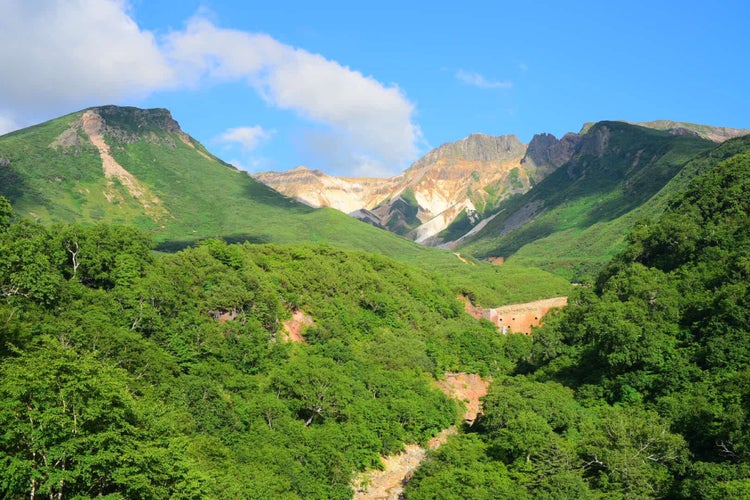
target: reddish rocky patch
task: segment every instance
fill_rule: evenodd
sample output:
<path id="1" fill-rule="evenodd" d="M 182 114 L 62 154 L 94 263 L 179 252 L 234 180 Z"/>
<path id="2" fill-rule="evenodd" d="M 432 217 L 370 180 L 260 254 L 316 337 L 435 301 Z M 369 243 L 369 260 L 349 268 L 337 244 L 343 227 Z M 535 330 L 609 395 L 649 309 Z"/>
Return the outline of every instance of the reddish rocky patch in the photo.
<path id="1" fill-rule="evenodd" d="M 543 318 L 550 309 L 564 307 L 567 303 L 567 297 L 557 297 L 519 304 L 513 304 L 495 308 L 485 308 L 474 306 L 467 297 L 461 296 L 458 298 L 464 302 L 466 312 L 477 319 L 485 319 L 495 324 L 502 333 L 518 333 L 531 334 L 532 327 L 541 325 Z"/>
<path id="2" fill-rule="evenodd" d="M 294 312 L 291 319 L 283 322 L 283 326 L 286 337 L 289 341 L 305 343 L 305 340 L 301 333 L 305 328 L 314 324 L 313 318 L 297 308 Z"/>

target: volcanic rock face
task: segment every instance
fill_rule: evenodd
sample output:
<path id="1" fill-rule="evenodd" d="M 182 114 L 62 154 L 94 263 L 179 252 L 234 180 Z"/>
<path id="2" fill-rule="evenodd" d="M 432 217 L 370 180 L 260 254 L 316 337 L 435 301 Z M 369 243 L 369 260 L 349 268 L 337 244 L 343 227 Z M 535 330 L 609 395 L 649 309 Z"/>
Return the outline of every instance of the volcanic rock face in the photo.
<path id="1" fill-rule="evenodd" d="M 570 160 L 581 141 L 581 136 L 577 134 L 569 133 L 565 135 L 562 139 L 557 140 L 553 134 L 543 133 L 534 136 L 528 146 L 522 162 L 528 170 L 532 172 L 541 179 Z"/>
<path id="2" fill-rule="evenodd" d="M 326 206 L 336 208 L 369 223 L 429 245 L 442 245 L 460 239 L 493 213 L 500 202 L 515 194 L 523 194 L 560 167 L 567 164 L 566 171 L 571 179 L 581 174 L 576 169 L 584 168 L 569 161 L 577 154 L 600 158 L 609 150 L 611 131 L 605 122 L 585 124 L 580 134 L 568 133 L 560 139 L 545 133 L 535 135 L 527 146 L 513 135 L 493 136 L 482 134 L 473 134 L 461 140 L 445 144 L 429 152 L 401 174 L 386 179 L 334 177 L 302 167 L 286 172 L 258 173 L 255 178 L 284 194 L 315 207 Z M 697 135 L 718 142 L 744 134 L 750 131 L 661 120 L 637 124 L 644 127 L 666 131 L 675 135 Z M 640 160 L 636 156 L 634 166 Z"/>
<path id="3" fill-rule="evenodd" d="M 445 144 L 431 151 L 401 174 L 386 179 L 334 177 L 302 167 L 279 173 L 274 172 L 257 174 L 255 178 L 284 194 L 316 207 L 329 206 L 343 211 L 372 224 L 380 226 L 420 242 L 439 243 L 435 236 L 463 214 L 474 224 L 482 219 L 482 214 L 510 195 L 524 192 L 554 168 L 570 146 L 568 139 L 559 141 L 550 135 L 547 143 L 540 143 L 535 149 L 543 160 L 526 166 L 521 163 L 528 148 L 513 135 L 493 136 L 482 134 L 473 134 L 459 141 Z"/>
<path id="4" fill-rule="evenodd" d="M 313 207 L 332 207 L 349 214 L 363 208 L 368 209 L 373 208 L 384 199 L 389 196 L 395 184 L 394 178 L 388 179 L 362 178 L 358 179 L 330 176 L 318 170 L 311 170 L 305 167 L 300 167 L 284 172 L 271 172 L 256 174 L 255 178 L 278 191 Z"/>

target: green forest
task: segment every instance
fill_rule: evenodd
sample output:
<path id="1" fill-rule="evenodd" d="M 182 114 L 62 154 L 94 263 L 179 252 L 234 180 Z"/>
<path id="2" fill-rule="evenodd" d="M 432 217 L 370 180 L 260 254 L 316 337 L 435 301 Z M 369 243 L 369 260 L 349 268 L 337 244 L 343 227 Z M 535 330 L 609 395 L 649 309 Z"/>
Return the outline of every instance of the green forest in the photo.
<path id="1" fill-rule="evenodd" d="M 488 373 L 507 368 L 505 351 L 519 342 L 497 335 L 493 326 L 467 316 L 454 291 L 434 276 L 380 256 L 319 245 L 252 245 L 210 240 L 172 255 L 153 254 L 149 238 L 131 227 L 112 225 L 43 225 L 13 218 L 9 203 L 2 201 L 0 240 L 0 496 L 13 498 L 41 496 L 135 498 L 350 498 L 352 473 L 380 465 L 380 455 L 399 451 L 408 442 L 424 442 L 459 418 L 459 407 L 431 384 L 445 370 Z M 316 319 L 305 333 L 305 343 L 289 342 L 281 325 L 297 309 Z"/>
<path id="2" fill-rule="evenodd" d="M 584 270 L 593 277 L 573 287 L 562 277 L 518 264 L 495 266 L 406 242 L 334 211 L 282 210 L 280 199 L 264 188 L 273 209 L 266 228 L 282 225 L 289 234 L 279 239 L 213 237 L 214 227 L 170 247 L 161 233 L 95 218 L 62 224 L 64 217 L 34 220 L 0 195 L 0 498 L 156 498 L 348 499 L 354 495 L 353 482 L 360 472 L 384 467 L 380 457 L 398 453 L 409 443 L 424 445 L 453 424 L 459 429 L 443 446 L 430 451 L 405 488 L 406 499 L 750 498 L 750 140 L 739 138 L 710 150 L 696 142 L 697 156 L 681 155 L 647 194 L 652 197 L 616 221 L 609 232 L 628 236 L 608 239 L 599 247 L 580 244 L 587 253 L 606 246 L 615 256 Z M 501 335 L 494 324 L 467 315 L 460 294 L 483 306 L 525 301 L 571 290 L 567 307 L 549 314 L 532 335 Z M 473 373 L 492 380 L 480 417 L 470 425 L 462 421 L 463 402 L 449 398 L 435 384 L 451 372 Z M 345 236 L 343 243 L 304 235 L 320 225 Z M 289 333 L 286 323 L 300 313 L 312 319 L 298 337 Z M 8 161 L 34 171 L 33 161 L 14 148 Z M 36 171 L 37 192 L 60 183 Z M 46 155 L 85 154 L 42 149 Z M 250 228 L 260 211 L 242 219 Z M 113 150 L 125 164 L 128 149 Z M 314 217 L 295 220 L 294 211 Z M 383 233 L 383 248 L 372 244 Z"/>
<path id="3" fill-rule="evenodd" d="M 578 287 L 565 309 L 548 317 L 543 327 L 535 331 L 532 345 L 513 364 L 512 372 L 496 378 L 484 403 L 484 414 L 474 426 L 431 454 L 407 487 L 407 499 L 518 498 L 750 498 L 750 157 L 746 151 L 729 158 L 693 180 L 684 192 L 673 198 L 658 221 L 641 221 L 629 235 L 627 245 L 590 286 Z"/>

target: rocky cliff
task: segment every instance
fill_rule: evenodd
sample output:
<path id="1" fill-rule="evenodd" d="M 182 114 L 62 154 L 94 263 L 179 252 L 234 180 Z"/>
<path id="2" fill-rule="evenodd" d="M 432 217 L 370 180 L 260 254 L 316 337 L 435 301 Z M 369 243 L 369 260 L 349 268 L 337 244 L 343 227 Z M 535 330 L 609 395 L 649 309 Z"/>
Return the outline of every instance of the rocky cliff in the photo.
<path id="1" fill-rule="evenodd" d="M 253 177 L 283 194 L 294 198 L 312 207 L 332 207 L 349 214 L 361 209 L 372 209 L 391 195 L 399 177 L 387 179 L 367 178 L 350 178 L 330 176 L 319 170 L 312 170 L 305 167 L 298 167 L 285 172 L 267 172 L 254 175 Z"/>
<path id="2" fill-rule="evenodd" d="M 561 160 L 572 146 L 573 140 L 567 136 L 559 141 L 548 133 L 534 143 L 533 156 L 527 158 L 528 148 L 514 135 L 492 136 L 484 134 L 473 134 L 461 140 L 445 144 L 429 152 L 400 175 L 384 179 L 357 179 L 329 176 L 322 172 L 301 167 L 285 172 L 256 173 L 255 178 L 284 194 L 316 207 L 327 206 L 336 208 L 363 220 L 424 243 L 437 243 L 435 236 L 459 218 L 464 218 L 471 225 L 475 224 L 500 201 L 513 194 L 525 192 L 560 164 Z"/>
<path id="3" fill-rule="evenodd" d="M 282 193 L 315 207 L 326 206 L 336 208 L 362 220 L 428 245 L 441 245 L 459 241 L 495 212 L 501 202 L 516 194 L 524 194 L 565 164 L 568 178 L 576 178 L 585 164 L 571 160 L 578 155 L 600 158 L 609 150 L 611 128 L 600 122 L 599 126 L 593 123 L 585 124 L 580 134 L 568 133 L 559 139 L 548 133 L 536 134 L 526 146 L 514 135 L 491 136 L 484 134 L 472 134 L 461 140 L 445 144 L 429 152 L 400 175 L 384 179 L 369 178 L 363 179 L 336 177 L 301 167 L 289 171 L 257 174 L 255 178 Z M 717 142 L 741 135 L 750 134 L 750 130 L 744 130 L 661 120 L 636 124 L 642 127 L 667 131 L 671 134 L 701 137 Z M 637 147 L 633 153 L 633 168 L 642 159 Z"/>

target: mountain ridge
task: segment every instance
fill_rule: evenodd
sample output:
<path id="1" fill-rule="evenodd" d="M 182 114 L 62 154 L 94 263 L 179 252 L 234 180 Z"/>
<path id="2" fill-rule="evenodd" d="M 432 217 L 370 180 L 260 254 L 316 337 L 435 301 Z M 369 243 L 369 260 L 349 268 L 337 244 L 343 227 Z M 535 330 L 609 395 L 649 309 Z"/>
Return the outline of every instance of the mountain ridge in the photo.
<path id="1" fill-rule="evenodd" d="M 284 172 L 265 172 L 252 176 L 284 194 L 314 206 L 330 206 L 422 243 L 426 242 L 462 214 L 472 217 L 514 193 L 527 190 L 540 176 L 537 164 L 521 165 L 527 148 L 513 135 L 492 136 L 485 134 L 472 134 L 461 140 L 444 144 L 432 150 L 401 173 L 386 179 L 334 177 L 318 171 L 297 168 Z"/>
<path id="2" fill-rule="evenodd" d="M 339 211 L 329 208 L 316 209 L 282 195 L 213 155 L 198 142 L 180 129 L 167 110 L 141 110 L 137 108 L 111 106 L 88 108 L 0 137 L 0 194 L 10 201 L 18 218 L 28 218 L 48 225 L 75 222 L 85 225 L 108 223 L 131 225 L 148 233 L 159 251 L 173 252 L 212 237 L 231 242 L 290 244 L 309 243 L 326 244 L 339 248 L 372 252 L 424 269 L 438 271 L 458 289 L 471 289 L 489 307 L 509 300 L 527 301 L 565 292 L 568 284 L 544 272 L 508 270 L 499 274 L 489 265 L 474 260 L 464 263 L 450 252 L 426 247 L 359 221 Z M 538 280 L 525 280 L 521 286 L 508 286 L 515 272 L 535 274 Z M 92 110 L 105 117 L 99 125 L 91 112 L 86 120 L 95 140 L 83 128 L 83 115 Z M 114 170 L 107 175 L 103 153 Z"/>
<path id="3" fill-rule="evenodd" d="M 571 159 L 582 143 L 582 139 L 596 123 L 592 122 L 583 125 L 579 133 L 568 132 L 559 139 L 548 133 L 535 134 L 527 145 L 511 134 L 497 136 L 475 133 L 457 141 L 449 142 L 431 150 L 401 173 L 387 178 L 356 178 L 331 176 L 321 171 L 296 168 L 283 172 L 264 172 L 252 175 L 258 180 L 286 195 L 315 207 L 330 206 L 369 223 L 396 233 L 423 244 L 438 246 L 464 237 L 482 220 L 492 215 L 500 204 L 509 197 L 524 193 Z M 632 124 L 650 129 L 664 131 L 676 136 L 694 136 L 718 142 L 749 133 L 750 130 L 711 126 L 664 120 Z M 595 143 L 587 142 L 584 146 L 589 147 Z M 600 144 L 603 151 L 607 144 Z"/>
<path id="4" fill-rule="evenodd" d="M 734 142 L 745 140 L 740 138 L 718 144 L 693 134 L 677 134 L 618 121 L 598 122 L 588 129 L 575 156 L 529 192 L 502 207 L 502 212 L 482 229 L 457 245 L 456 250 L 478 257 L 501 257 L 515 262 L 516 254 L 523 255 L 521 262 L 554 271 L 572 280 L 584 280 L 597 272 L 624 244 L 624 236 L 638 218 L 657 216 L 662 208 L 658 201 L 661 191 L 667 189 L 674 178 L 694 176 L 698 168 L 686 168 L 707 154 L 726 147 L 732 149 Z"/>

